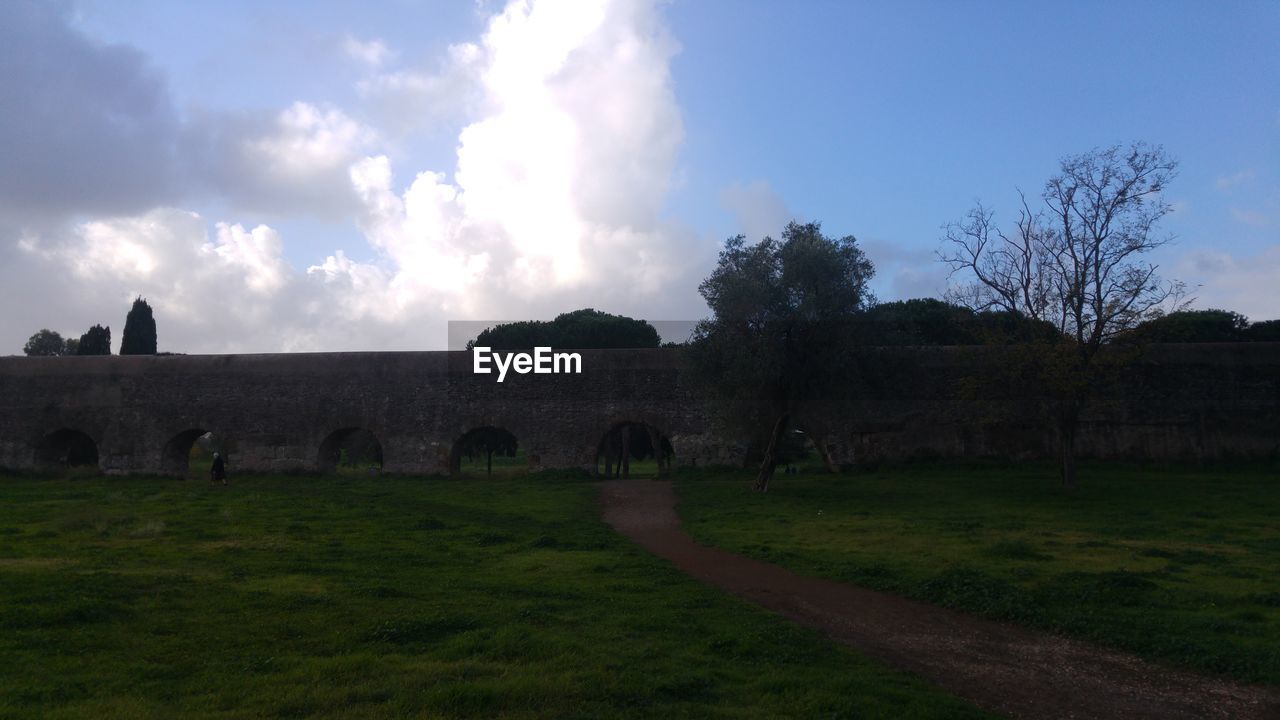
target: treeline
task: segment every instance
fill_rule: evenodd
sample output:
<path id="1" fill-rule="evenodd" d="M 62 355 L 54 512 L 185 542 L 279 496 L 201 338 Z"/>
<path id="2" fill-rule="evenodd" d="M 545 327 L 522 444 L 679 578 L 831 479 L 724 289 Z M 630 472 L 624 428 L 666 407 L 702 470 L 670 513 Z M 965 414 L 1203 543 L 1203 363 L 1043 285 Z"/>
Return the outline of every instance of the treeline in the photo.
<path id="1" fill-rule="evenodd" d="M 60 333 L 47 329 L 41 329 L 30 337 L 23 349 L 25 355 L 34 356 L 111 355 L 111 332 L 110 327 L 96 324 L 78 338 L 64 338 Z M 135 300 L 126 317 L 120 351 L 120 355 L 157 355 L 157 334 L 153 311 L 145 299 L 139 296 Z"/>
<path id="2" fill-rule="evenodd" d="M 875 304 L 852 315 L 850 321 L 861 346 L 950 346 L 1000 344 L 1035 341 L 1054 341 L 1061 333 L 1049 322 L 1033 320 L 1009 311 L 979 311 L 931 298 L 919 298 Z M 482 332 L 467 345 L 511 351 L 541 346 L 578 349 L 658 348 L 661 338 L 649 322 L 587 308 L 565 313 L 550 321 L 522 321 L 497 325 Z M 1120 334 L 1111 342 L 1135 344 L 1160 343 L 1280 342 L 1280 319 L 1250 323 L 1242 314 L 1218 309 L 1176 311 L 1144 322 L 1131 330 Z"/>
<path id="3" fill-rule="evenodd" d="M 645 321 L 586 308 L 562 314 L 551 321 L 523 321 L 500 324 L 482 331 L 475 340 L 469 342 L 466 348 L 481 347 L 507 351 L 544 347 L 572 349 L 610 349 L 659 347 L 660 338 L 655 328 Z"/>
<path id="4" fill-rule="evenodd" d="M 1036 321 L 1008 311 L 980 312 L 934 299 L 912 299 L 878 304 L 858 313 L 856 321 L 864 344 L 890 346 L 935 345 L 973 345 L 1034 340 L 1054 340 L 1059 334 L 1058 329 L 1048 322 Z M 1244 315 L 1226 310 L 1178 310 L 1143 322 L 1132 329 L 1118 334 L 1112 339 L 1113 343 L 1143 344 L 1148 343 L 1274 342 L 1280 341 L 1280 319 L 1250 323 Z"/>

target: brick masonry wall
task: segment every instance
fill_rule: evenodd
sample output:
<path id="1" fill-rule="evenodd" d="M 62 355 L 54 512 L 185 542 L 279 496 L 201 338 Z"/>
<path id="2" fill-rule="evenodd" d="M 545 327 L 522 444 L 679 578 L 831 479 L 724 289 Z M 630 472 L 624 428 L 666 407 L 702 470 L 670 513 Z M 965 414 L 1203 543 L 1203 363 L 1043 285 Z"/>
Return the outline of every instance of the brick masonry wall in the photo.
<path id="1" fill-rule="evenodd" d="M 454 444 L 466 431 L 491 424 L 515 433 L 533 468 L 593 468 L 601 437 L 618 422 L 647 422 L 671 439 L 678 465 L 741 463 L 745 443 L 718 430 L 684 377 L 678 351 L 656 350 L 583 351 L 583 375 L 507 375 L 505 382 L 472 373 L 467 353 L 419 352 L 34 358 L 0 357 L 0 467 L 33 468 L 41 439 L 65 427 L 85 433 L 97 444 L 100 468 L 109 474 L 174 472 L 165 450 L 175 438 L 196 430 L 217 432 L 223 439 L 234 471 L 307 472 L 321 468 L 320 447 L 330 434 L 347 428 L 369 429 L 382 444 L 385 472 L 447 473 Z M 1280 342 L 1224 345 L 1173 345 L 1154 347 L 1084 416 L 1079 445 L 1082 456 L 1173 459 L 1275 456 L 1280 453 Z M 840 461 L 926 457 L 1042 457 L 1053 453 L 1053 433 L 1039 419 L 977 412 L 959 389 L 967 376 L 1000 366 L 981 348 L 911 348 L 879 351 L 892 373 L 859 379 L 868 388 L 829 437 Z"/>

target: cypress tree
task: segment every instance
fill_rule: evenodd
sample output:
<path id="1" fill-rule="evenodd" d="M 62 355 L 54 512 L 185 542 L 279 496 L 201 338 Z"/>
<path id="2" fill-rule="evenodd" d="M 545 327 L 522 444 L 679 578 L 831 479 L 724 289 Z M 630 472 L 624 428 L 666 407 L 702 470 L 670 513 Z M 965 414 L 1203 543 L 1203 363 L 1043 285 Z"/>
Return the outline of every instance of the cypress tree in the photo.
<path id="1" fill-rule="evenodd" d="M 156 326 L 152 309 L 140 295 L 133 303 L 132 307 L 127 316 L 122 338 L 120 355 L 154 355 L 157 351 L 157 339 Z"/>

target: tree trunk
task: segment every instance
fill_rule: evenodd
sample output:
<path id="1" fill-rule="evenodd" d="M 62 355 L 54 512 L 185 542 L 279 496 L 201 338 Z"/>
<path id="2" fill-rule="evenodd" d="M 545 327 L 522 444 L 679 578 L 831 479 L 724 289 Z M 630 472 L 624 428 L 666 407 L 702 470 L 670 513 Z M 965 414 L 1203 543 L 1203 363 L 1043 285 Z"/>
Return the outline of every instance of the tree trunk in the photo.
<path id="1" fill-rule="evenodd" d="M 835 463 L 831 455 L 829 447 L 825 439 L 819 435 L 814 435 L 812 438 L 813 442 L 827 469 L 832 474 L 839 474 L 839 468 Z"/>
<path id="2" fill-rule="evenodd" d="M 783 413 L 777 420 L 772 430 L 760 469 L 754 485 L 755 490 L 761 492 L 767 492 L 769 484 L 777 465 L 777 448 L 786 427 L 789 417 L 788 413 Z"/>
<path id="3" fill-rule="evenodd" d="M 611 436 L 606 435 L 605 442 L 605 472 L 604 474 L 606 478 L 612 479 L 613 475 L 613 457 L 612 440 Z"/>
<path id="4" fill-rule="evenodd" d="M 491 479 L 492 471 L 492 459 L 493 451 L 491 450 L 487 452 L 487 477 Z"/>
<path id="5" fill-rule="evenodd" d="M 625 427 L 622 429 L 621 466 L 622 479 L 629 479 L 630 443 L 630 427 Z"/>

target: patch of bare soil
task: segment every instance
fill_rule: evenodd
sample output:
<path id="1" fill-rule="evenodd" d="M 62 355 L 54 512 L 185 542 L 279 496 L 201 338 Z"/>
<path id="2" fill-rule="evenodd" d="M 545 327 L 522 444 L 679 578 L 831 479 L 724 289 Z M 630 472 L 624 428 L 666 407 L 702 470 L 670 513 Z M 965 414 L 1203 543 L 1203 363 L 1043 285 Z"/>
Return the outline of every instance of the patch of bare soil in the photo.
<path id="1" fill-rule="evenodd" d="M 984 709 L 1017 718 L 1237 718 L 1280 719 L 1280 691 L 1163 667 L 1124 653 L 1022 627 L 978 618 L 959 612 L 852 585 L 797 574 L 779 566 L 697 544 L 680 528 L 671 482 L 644 480 L 615 480 L 601 483 L 600 498 L 604 520 L 622 534 L 690 575 L 771 610 L 897 668 L 916 674 Z"/>

